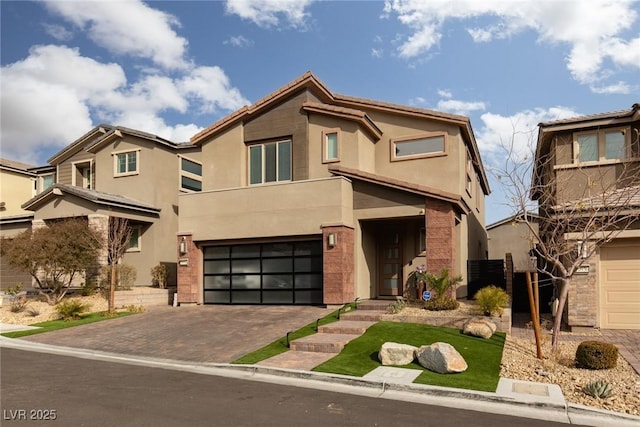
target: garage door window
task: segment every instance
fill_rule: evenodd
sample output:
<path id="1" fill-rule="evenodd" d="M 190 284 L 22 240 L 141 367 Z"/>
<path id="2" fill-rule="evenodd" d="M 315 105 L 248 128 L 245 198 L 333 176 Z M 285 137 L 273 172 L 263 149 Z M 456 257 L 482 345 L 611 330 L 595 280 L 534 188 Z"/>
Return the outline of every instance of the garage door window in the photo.
<path id="1" fill-rule="evenodd" d="M 214 246 L 204 248 L 204 302 L 214 304 L 302 304 L 307 305 L 322 304 L 322 241 L 308 241 L 246 245 Z"/>

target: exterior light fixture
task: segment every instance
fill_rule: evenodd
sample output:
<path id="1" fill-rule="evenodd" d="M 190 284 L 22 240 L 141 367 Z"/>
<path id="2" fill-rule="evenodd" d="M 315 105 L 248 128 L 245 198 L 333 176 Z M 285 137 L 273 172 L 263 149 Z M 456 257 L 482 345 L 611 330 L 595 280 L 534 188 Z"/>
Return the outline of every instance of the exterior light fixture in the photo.
<path id="1" fill-rule="evenodd" d="M 578 254 L 581 258 L 586 259 L 588 256 L 588 243 L 580 240 L 581 241 L 577 241 L 576 245 Z"/>
<path id="2" fill-rule="evenodd" d="M 335 233 L 329 233 L 328 236 L 328 246 L 331 248 L 335 247 L 337 243 L 337 234 Z"/>
<path id="3" fill-rule="evenodd" d="M 183 236 L 180 242 L 179 247 L 180 254 L 183 255 L 187 253 L 187 247 L 186 238 Z"/>

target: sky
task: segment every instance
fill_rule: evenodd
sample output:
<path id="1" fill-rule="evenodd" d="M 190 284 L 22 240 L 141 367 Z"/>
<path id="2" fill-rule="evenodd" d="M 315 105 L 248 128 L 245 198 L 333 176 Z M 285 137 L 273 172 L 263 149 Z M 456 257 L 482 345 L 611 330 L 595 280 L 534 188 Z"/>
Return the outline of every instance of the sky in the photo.
<path id="1" fill-rule="evenodd" d="M 640 100 L 640 2 L 631 0 L 505 1 L 448 0 L 338 1 L 284 0 L 168 1 L 4 1 L 0 2 L 1 157 L 44 166 L 49 158 L 99 123 L 137 128 L 176 142 L 188 141 L 192 135 L 244 105 L 249 105 L 310 70 L 335 93 L 469 116 L 493 193 L 486 199 L 487 225 L 513 214 L 497 176 L 505 161 L 504 147 L 514 143 L 515 152 L 524 157 L 536 139 L 539 122 L 589 114 L 627 109 Z"/>

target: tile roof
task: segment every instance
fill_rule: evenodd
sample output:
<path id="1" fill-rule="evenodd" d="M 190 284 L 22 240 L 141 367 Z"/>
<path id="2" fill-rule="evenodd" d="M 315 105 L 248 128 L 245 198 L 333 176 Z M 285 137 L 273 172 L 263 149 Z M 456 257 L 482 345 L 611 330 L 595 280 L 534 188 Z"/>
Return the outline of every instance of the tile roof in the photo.
<path id="1" fill-rule="evenodd" d="M 608 112 L 599 113 L 556 120 L 538 123 L 542 127 L 566 124 L 570 124 L 606 119 L 613 119 L 631 117 L 636 111 L 640 110 L 640 103 L 636 103 L 632 105 L 631 109 Z"/>
<path id="2" fill-rule="evenodd" d="M 632 186 L 614 190 L 600 195 L 584 198 L 557 205 L 552 206 L 552 209 L 558 212 L 577 211 L 588 211 L 605 209 L 610 208 L 616 209 L 623 208 L 627 208 L 631 209 L 640 208 L 640 186 Z"/>
<path id="3" fill-rule="evenodd" d="M 130 209 L 147 213 L 158 214 L 160 209 L 148 204 L 123 196 L 65 184 L 55 184 L 46 191 L 36 196 L 22 205 L 22 208 L 32 210 L 31 208 L 52 195 L 56 194 L 55 190 L 73 195 L 97 204 L 113 207 L 118 207 L 126 209 Z"/>
<path id="4" fill-rule="evenodd" d="M 25 173 L 28 169 L 36 167 L 32 165 L 12 160 L 3 158 L 0 158 L 0 166 L 8 167 L 14 169 L 25 171 Z"/>

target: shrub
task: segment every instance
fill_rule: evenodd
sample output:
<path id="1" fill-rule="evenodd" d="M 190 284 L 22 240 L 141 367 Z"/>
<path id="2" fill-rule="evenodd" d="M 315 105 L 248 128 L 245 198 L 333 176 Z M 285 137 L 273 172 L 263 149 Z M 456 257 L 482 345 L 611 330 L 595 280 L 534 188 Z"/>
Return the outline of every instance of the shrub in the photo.
<path id="1" fill-rule="evenodd" d="M 63 320 L 68 320 L 79 319 L 81 314 L 89 309 L 89 307 L 87 304 L 83 304 L 80 300 L 76 299 L 71 299 L 60 302 L 56 307 L 56 310 Z"/>
<path id="2" fill-rule="evenodd" d="M 602 380 L 599 380 L 588 383 L 583 390 L 587 395 L 600 399 L 606 399 L 612 395 L 612 389 L 609 383 Z"/>
<path id="3" fill-rule="evenodd" d="M 145 311 L 145 310 L 144 306 L 140 305 L 137 306 L 132 304 L 126 307 L 126 311 L 133 313 L 140 313 Z"/>
<path id="4" fill-rule="evenodd" d="M 509 305 L 509 296 L 503 289 L 492 285 L 480 289 L 475 295 L 474 299 L 478 305 L 483 314 L 487 316 L 500 315 L 503 313 L 503 309 Z"/>
<path id="5" fill-rule="evenodd" d="M 131 265 L 122 263 L 116 265 L 117 276 L 119 280 L 116 284 L 116 290 L 130 290 L 134 284 L 137 277 L 136 269 Z M 103 271 L 101 285 L 102 288 L 108 291 L 111 281 L 111 265 L 107 265 L 103 267 Z"/>
<path id="6" fill-rule="evenodd" d="M 459 302 L 450 298 L 445 298 L 441 300 L 435 299 L 423 302 L 423 307 L 428 310 L 435 311 L 456 310 L 459 306 Z"/>
<path id="7" fill-rule="evenodd" d="M 152 281 L 152 286 L 164 289 L 167 287 L 168 271 L 168 266 L 160 264 L 151 269 Z"/>
<path id="8" fill-rule="evenodd" d="M 610 369 L 616 367 L 618 356 L 618 348 L 614 345 L 609 343 L 598 341 L 585 341 L 580 343 L 576 351 L 575 360 L 578 367 L 588 369 Z"/>
<path id="9" fill-rule="evenodd" d="M 37 317 L 39 314 L 40 316 L 40 310 L 34 307 L 29 307 L 29 308 L 26 312 L 27 315 L 31 317 Z"/>
<path id="10" fill-rule="evenodd" d="M 405 300 L 398 298 L 394 303 L 389 305 L 387 311 L 391 314 L 396 314 L 400 312 L 405 308 L 406 304 Z"/>
<path id="11" fill-rule="evenodd" d="M 450 289 L 455 289 L 458 283 L 462 282 L 462 276 L 449 277 L 450 272 L 447 268 L 443 268 L 437 275 L 429 273 L 426 274 L 426 278 L 428 283 L 428 287 L 435 292 L 435 300 L 439 301 L 440 303 L 447 298 L 447 294 Z"/>
<path id="12" fill-rule="evenodd" d="M 96 279 L 92 279 L 94 280 L 88 280 L 84 283 L 81 285 L 80 294 L 83 296 L 89 296 L 93 295 L 97 292 L 98 288 L 98 283 Z"/>
<path id="13" fill-rule="evenodd" d="M 14 313 L 21 313 L 27 308 L 28 304 L 25 294 L 20 296 L 14 296 L 10 304 L 10 311 Z"/>

